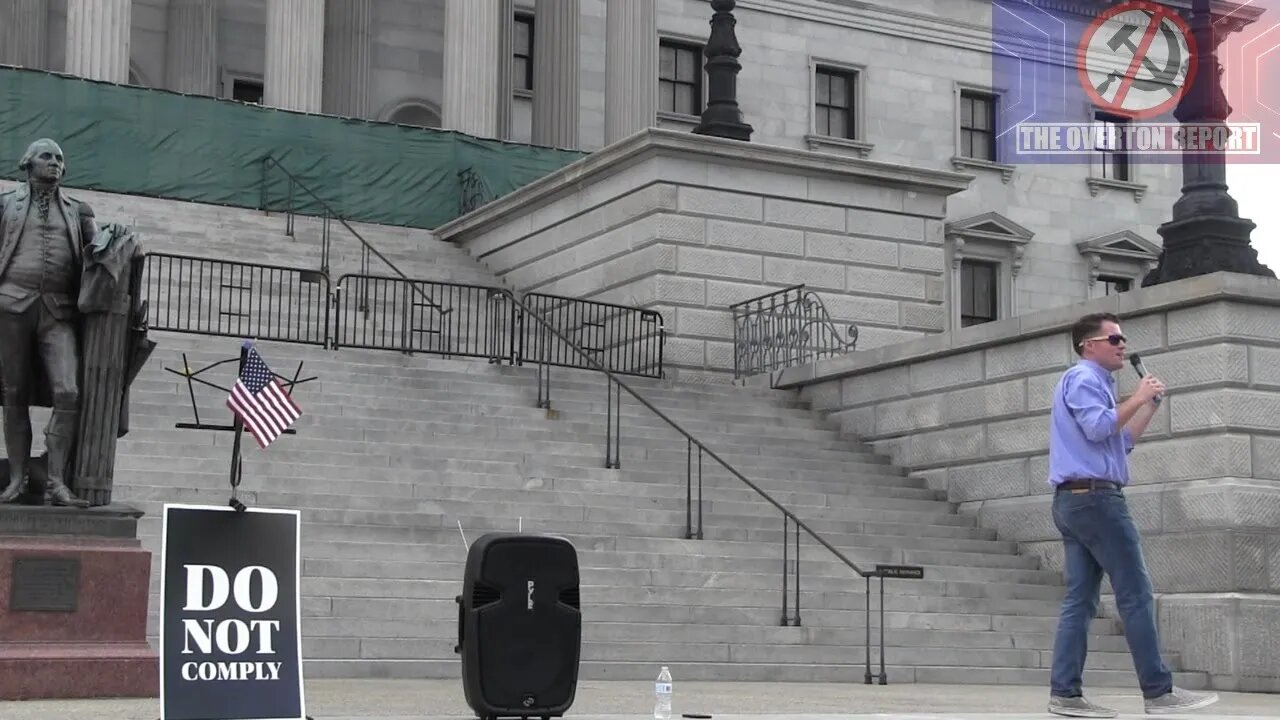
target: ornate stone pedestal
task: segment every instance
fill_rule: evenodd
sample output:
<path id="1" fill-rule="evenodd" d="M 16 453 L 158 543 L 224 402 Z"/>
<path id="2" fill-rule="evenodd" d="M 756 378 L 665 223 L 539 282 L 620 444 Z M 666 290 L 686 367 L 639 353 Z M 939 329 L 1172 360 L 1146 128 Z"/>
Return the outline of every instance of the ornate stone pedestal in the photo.
<path id="1" fill-rule="evenodd" d="M 125 504 L 83 509 L 61 507 L 9 505 L 0 506 L 0 700 L 159 696 L 159 660 L 146 638 L 151 555 L 136 538 L 137 520 L 143 513 Z"/>

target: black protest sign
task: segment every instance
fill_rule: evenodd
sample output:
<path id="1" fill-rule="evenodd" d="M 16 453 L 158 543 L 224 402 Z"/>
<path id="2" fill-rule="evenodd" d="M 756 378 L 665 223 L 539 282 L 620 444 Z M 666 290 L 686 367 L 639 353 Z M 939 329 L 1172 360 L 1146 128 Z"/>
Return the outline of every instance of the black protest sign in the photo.
<path id="1" fill-rule="evenodd" d="M 302 672 L 299 593 L 300 557 L 300 516 L 296 510 L 250 509 L 240 513 L 228 507 L 169 505 L 164 506 L 161 596 L 161 720 L 302 720 L 305 716 Z"/>

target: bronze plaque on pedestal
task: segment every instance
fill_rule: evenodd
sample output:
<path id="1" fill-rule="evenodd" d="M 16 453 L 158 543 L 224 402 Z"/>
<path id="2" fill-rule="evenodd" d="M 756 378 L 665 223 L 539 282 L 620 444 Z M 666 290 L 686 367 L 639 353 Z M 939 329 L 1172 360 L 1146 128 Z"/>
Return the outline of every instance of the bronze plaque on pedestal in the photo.
<path id="1" fill-rule="evenodd" d="M 78 595 L 80 575 L 80 558 L 14 558 L 12 567 L 10 597 L 10 611 L 60 612 L 75 613 L 78 608 Z"/>

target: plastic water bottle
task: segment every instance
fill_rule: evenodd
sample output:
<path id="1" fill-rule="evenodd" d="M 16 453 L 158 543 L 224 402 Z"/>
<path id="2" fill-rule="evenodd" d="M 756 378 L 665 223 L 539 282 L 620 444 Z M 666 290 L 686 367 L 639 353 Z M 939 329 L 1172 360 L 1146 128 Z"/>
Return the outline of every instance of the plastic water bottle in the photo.
<path id="1" fill-rule="evenodd" d="M 660 673 L 655 684 L 655 697 L 654 716 L 655 720 L 671 720 L 672 698 L 673 684 L 671 675 L 668 666 L 662 666 Z"/>

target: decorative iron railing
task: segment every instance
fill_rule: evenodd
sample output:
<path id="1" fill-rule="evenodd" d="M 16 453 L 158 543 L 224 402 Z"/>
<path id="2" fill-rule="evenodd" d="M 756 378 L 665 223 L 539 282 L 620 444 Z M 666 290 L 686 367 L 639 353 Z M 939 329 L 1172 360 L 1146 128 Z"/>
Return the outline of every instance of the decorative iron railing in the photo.
<path id="1" fill-rule="evenodd" d="M 461 189 L 459 200 L 459 215 L 465 215 L 493 200 L 493 193 L 482 176 L 471 167 L 466 167 L 457 173 Z"/>
<path id="2" fill-rule="evenodd" d="M 151 329 L 187 333 L 238 337 L 327 346 L 329 342 L 330 283 L 327 274 L 306 269 L 158 253 L 146 255 L 143 278 L 143 295 L 148 301 L 148 324 Z"/>
<path id="3" fill-rule="evenodd" d="M 730 306 L 734 321 L 734 356 L 735 380 L 766 373 L 774 373 L 787 368 L 855 350 L 859 332 L 855 325 L 847 324 L 846 337 L 841 337 L 841 330 L 831 318 L 821 298 L 802 284 L 786 288 Z"/>

